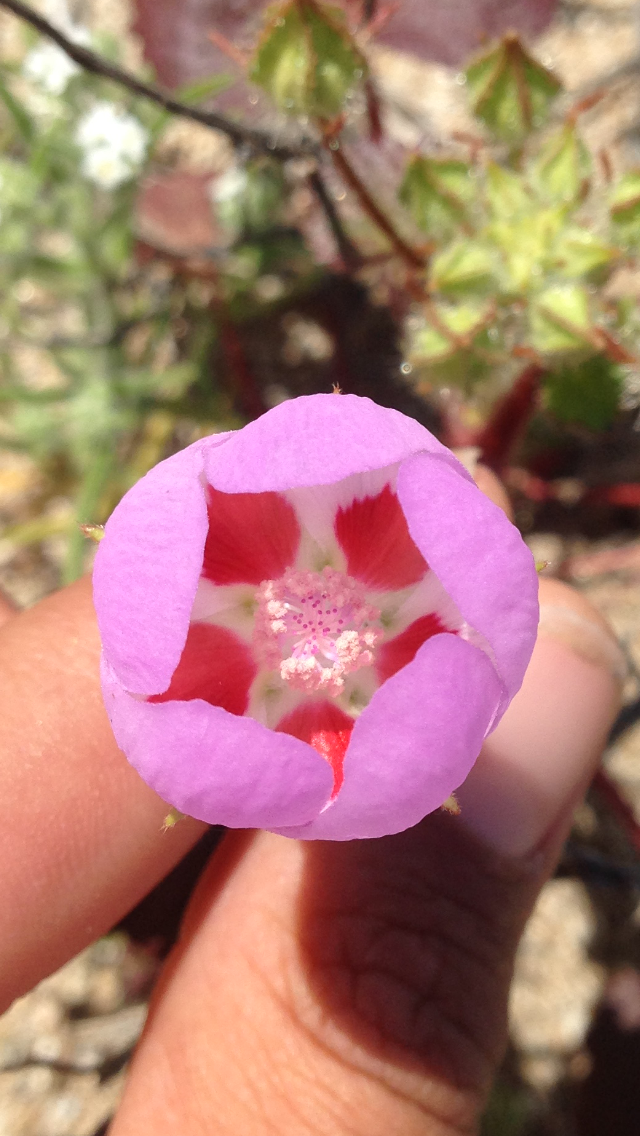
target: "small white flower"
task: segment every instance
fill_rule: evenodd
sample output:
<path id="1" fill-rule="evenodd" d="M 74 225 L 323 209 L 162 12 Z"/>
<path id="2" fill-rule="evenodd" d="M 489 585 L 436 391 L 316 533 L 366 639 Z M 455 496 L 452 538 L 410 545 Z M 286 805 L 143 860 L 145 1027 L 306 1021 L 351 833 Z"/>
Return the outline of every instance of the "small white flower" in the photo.
<path id="1" fill-rule="evenodd" d="M 22 73 L 27 79 L 37 85 L 48 94 L 58 96 L 62 94 L 72 76 L 80 71 L 79 66 L 60 48 L 52 42 L 44 42 L 31 50 L 24 59 L 22 66 Z"/>
<path id="2" fill-rule="evenodd" d="M 129 179 L 133 171 L 130 165 L 119 154 L 106 148 L 102 147 L 86 151 L 81 166 L 82 172 L 87 179 L 107 190 L 113 189 Z"/>
<path id="3" fill-rule="evenodd" d="M 244 192 L 248 183 L 248 174 L 244 168 L 237 166 L 230 166 L 222 175 L 214 180 L 211 184 L 210 192 L 211 198 L 215 203 L 220 204 L 232 201 Z"/>
<path id="4" fill-rule="evenodd" d="M 58 96 L 63 93 L 70 79 L 82 70 L 61 48 L 51 41 L 42 41 L 27 54 L 22 65 L 22 74 L 48 94 Z M 73 43 L 85 47 L 90 46 L 91 38 L 87 29 L 72 22 L 65 0 L 50 0 L 45 6 L 46 15 Z"/>
<path id="5" fill-rule="evenodd" d="M 75 138 L 78 145 L 84 152 L 82 169 L 85 176 L 105 188 L 112 188 L 131 177 L 143 162 L 149 142 L 148 133 L 137 119 L 107 102 L 96 104 L 78 123 Z"/>

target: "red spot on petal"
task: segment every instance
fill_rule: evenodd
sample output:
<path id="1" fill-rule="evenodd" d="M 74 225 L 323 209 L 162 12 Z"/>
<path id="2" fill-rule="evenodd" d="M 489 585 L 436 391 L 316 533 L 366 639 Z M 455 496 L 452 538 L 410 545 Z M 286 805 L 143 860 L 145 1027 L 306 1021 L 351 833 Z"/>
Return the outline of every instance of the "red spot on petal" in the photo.
<path id="1" fill-rule="evenodd" d="M 295 560 L 300 538 L 300 530 L 294 509 L 282 496 L 273 492 L 226 494 L 209 486 L 207 490 L 209 529 L 205 545 L 202 575 L 216 584 L 225 585 L 240 583 L 259 584 L 264 580 L 278 578 Z"/>
<path id="2" fill-rule="evenodd" d="M 279 721 L 275 731 L 287 733 L 311 745 L 331 766 L 334 777 L 334 782 L 331 800 L 335 798 L 343 783 L 343 762 L 354 724 L 354 720 L 331 702 L 308 701 L 302 704 Z"/>
<path id="3" fill-rule="evenodd" d="M 427 564 L 410 535 L 405 517 L 397 497 L 388 484 L 377 496 L 356 500 L 345 509 L 339 508 L 335 520 L 335 534 L 346 556 L 348 573 L 374 590 L 398 590 L 418 582 L 427 570 Z"/>
<path id="4" fill-rule="evenodd" d="M 430 613 L 417 619 L 396 637 L 381 645 L 376 651 L 376 669 L 380 682 L 384 682 L 399 670 L 412 661 L 418 650 L 426 640 L 435 635 L 449 630 L 436 613 Z"/>
<path id="5" fill-rule="evenodd" d="M 147 701 L 154 703 L 176 700 L 182 701 L 200 699 L 240 716 L 246 712 L 249 698 L 249 690 L 256 673 L 256 668 L 250 649 L 234 634 L 225 628 L 205 623 L 195 623 L 190 626 L 184 650 L 167 691 L 151 697 Z"/>

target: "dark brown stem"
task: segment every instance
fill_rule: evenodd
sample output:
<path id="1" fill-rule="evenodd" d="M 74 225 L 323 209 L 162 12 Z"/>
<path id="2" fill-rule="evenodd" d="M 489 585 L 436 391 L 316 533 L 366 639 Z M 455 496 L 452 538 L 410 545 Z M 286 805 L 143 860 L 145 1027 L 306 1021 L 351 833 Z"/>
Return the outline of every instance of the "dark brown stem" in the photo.
<path id="1" fill-rule="evenodd" d="M 57 44 L 68 56 L 87 71 L 111 80 L 135 94 L 151 101 L 177 116 L 189 119 L 226 134 L 236 146 L 245 146 L 253 150 L 283 160 L 308 155 L 316 152 L 316 145 L 311 139 L 302 139 L 297 146 L 285 146 L 275 143 L 269 133 L 243 126 L 213 111 L 200 110 L 178 101 L 157 87 L 143 82 L 118 66 L 107 61 L 92 51 L 73 42 L 40 14 L 19 0 L 0 0 L 0 7 L 8 10 Z"/>
<path id="2" fill-rule="evenodd" d="M 339 213 L 328 189 L 319 171 L 315 169 L 309 176 L 309 184 L 322 208 L 332 233 L 345 268 L 349 271 L 357 269 L 363 262 L 363 257 L 344 229 Z"/>
<path id="3" fill-rule="evenodd" d="M 425 269 L 426 256 L 412 247 L 396 230 L 393 224 L 373 198 L 348 160 L 340 143 L 326 135 L 325 145 L 333 160 L 336 168 L 345 182 L 355 193 L 363 209 L 375 224 L 385 235 L 398 255 L 413 271 Z"/>

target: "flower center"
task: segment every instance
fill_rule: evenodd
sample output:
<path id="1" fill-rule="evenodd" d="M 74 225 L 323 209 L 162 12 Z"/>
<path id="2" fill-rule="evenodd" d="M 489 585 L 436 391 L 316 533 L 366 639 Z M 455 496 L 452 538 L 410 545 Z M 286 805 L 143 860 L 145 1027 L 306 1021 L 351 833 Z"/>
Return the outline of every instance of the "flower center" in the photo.
<path id="1" fill-rule="evenodd" d="M 258 589 L 254 641 L 257 652 L 266 666 L 278 670 L 282 680 L 293 688 L 306 691 L 322 691 L 335 696 L 343 691 L 346 675 L 373 662 L 373 649 L 383 633 L 379 623 L 380 611 L 368 602 L 362 585 L 346 574 L 326 566 L 321 572 L 289 570 L 280 579 L 264 581 Z"/>

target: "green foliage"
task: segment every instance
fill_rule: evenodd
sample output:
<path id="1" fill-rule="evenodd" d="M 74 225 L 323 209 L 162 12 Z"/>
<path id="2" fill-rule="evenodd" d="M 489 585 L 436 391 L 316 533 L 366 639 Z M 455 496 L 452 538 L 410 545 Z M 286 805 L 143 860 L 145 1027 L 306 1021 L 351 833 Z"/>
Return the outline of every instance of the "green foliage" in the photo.
<path id="1" fill-rule="evenodd" d="M 468 210 L 474 194 L 473 172 L 467 163 L 456 159 L 437 159 L 415 156 L 408 164 L 399 193 L 400 199 L 408 209 L 417 225 L 427 233 L 439 235 L 454 232 L 457 227 L 466 228 L 468 223 Z"/>
<path id="2" fill-rule="evenodd" d="M 572 365 L 567 364 L 549 373 L 545 382 L 546 405 L 553 414 L 563 422 L 583 425 L 593 430 L 602 430 L 610 426 L 616 414 L 622 393 L 624 380 L 621 368 L 601 354 L 595 354 Z"/>
<path id="3" fill-rule="evenodd" d="M 640 241 L 640 170 L 631 170 L 624 174 L 613 187 L 609 195 L 609 205 L 610 215 L 617 238 L 623 245 L 630 246 L 635 252 Z"/>
<path id="4" fill-rule="evenodd" d="M 8 64 L 0 76 L 0 427 L 11 446 L 26 450 L 61 483 L 79 521 L 102 522 L 122 492 L 170 449 L 233 418 L 229 398 L 218 390 L 212 371 L 212 347 L 244 322 L 278 312 L 324 273 L 309 248 L 309 188 L 316 160 L 324 177 L 333 145 L 345 162 L 358 130 L 376 125 L 375 100 L 368 90 L 370 117 L 351 96 L 368 74 L 364 49 L 342 10 L 320 0 L 285 0 L 270 9 L 247 71 L 280 109 L 302 117 L 306 133 L 317 132 L 318 151 L 284 165 L 269 153 L 237 151 L 231 168 L 210 183 L 217 242 L 193 270 L 171 255 L 139 263 L 134 239 L 137 184 L 145 176 L 169 116 L 62 61 L 62 70 L 32 58 L 32 80 Z M 640 239 L 640 170 L 624 173 L 604 197 L 574 114 L 548 122 L 561 84 L 509 34 L 470 62 L 465 88 L 478 126 L 469 144 L 453 139 L 449 152 L 413 153 L 402 172 L 395 208 L 383 200 L 385 186 L 368 184 L 366 167 L 344 176 L 346 203 L 328 176 L 325 212 L 339 247 L 353 246 L 365 280 L 389 292 L 409 278 L 413 305 L 404 346 L 414 379 L 432 388 L 455 385 L 483 411 L 529 360 L 546 369 L 544 425 L 606 429 L 616 413 L 624 382 L 619 359 L 633 359 L 640 330 L 636 301 L 614 299 L 604 289 L 619 263 L 635 266 Z M 194 106 L 214 97 L 228 86 L 229 76 L 216 74 L 181 90 L 178 97 Z M 80 531 L 68 525 L 67 579 L 81 571 L 84 554 Z M 26 521 L 21 539 L 36 540 L 61 528 L 44 516 Z M 407 248 L 413 226 L 413 246 L 400 274 L 390 259 Z M 117 44 L 104 42 L 101 50 L 117 59 Z"/>
<path id="5" fill-rule="evenodd" d="M 583 191 L 588 189 L 587 181 L 591 166 L 589 154 L 577 131 L 575 123 L 568 121 L 546 138 L 531 164 L 531 175 L 533 183 L 541 194 L 551 202 L 564 202 L 571 207 L 578 202 Z"/>
<path id="6" fill-rule="evenodd" d="M 524 139 L 532 129 L 538 127 L 546 120 L 551 103 L 560 90 L 560 83 L 552 73 L 528 54 L 516 36 L 508 35 L 470 63 L 465 72 L 473 110 L 475 114 L 497 138 L 510 142 L 518 142 Z"/>
<path id="7" fill-rule="evenodd" d="M 575 284 L 559 284 L 550 286 L 535 296 L 530 307 L 530 341 L 532 346 L 543 354 L 553 355 L 560 353 L 582 350 L 592 337 L 592 321 L 589 302 L 589 296 L 585 288 Z"/>
<path id="8" fill-rule="evenodd" d="M 497 267 L 495 248 L 488 243 L 465 239 L 454 242 L 445 247 L 432 261 L 430 279 L 433 289 L 445 295 L 449 294 L 477 292 L 488 292 L 494 287 Z"/>
<path id="9" fill-rule="evenodd" d="M 343 13 L 340 9 L 317 0 L 290 0 L 270 10 L 267 26 L 255 56 L 251 78 L 268 92 L 279 107 L 290 112 L 310 115 L 323 119 L 331 119 L 342 111 L 345 97 L 365 73 L 366 65 L 364 58 L 349 34 Z"/>
<path id="10" fill-rule="evenodd" d="M 407 164 L 398 196 L 418 226 L 430 236 L 434 245 L 427 275 L 428 300 L 424 306 L 424 321 L 410 332 L 406 353 L 419 375 L 434 385 L 457 383 L 467 392 L 490 389 L 492 378 L 501 390 L 519 372 L 519 358 L 537 359 L 549 372 L 546 407 L 560 420 L 602 429 L 611 422 L 621 395 L 621 372 L 617 361 L 633 350 L 639 330 L 633 304 L 605 299 L 603 288 L 617 266 L 640 243 L 640 171 L 625 173 L 609 193 L 607 211 L 593 177 L 593 162 L 573 115 L 556 126 L 541 128 L 561 87 L 553 75 L 531 58 L 513 36 L 508 36 L 473 61 L 465 73 L 472 110 L 497 141 L 465 157 L 453 150 L 449 156 L 414 155 Z"/>

